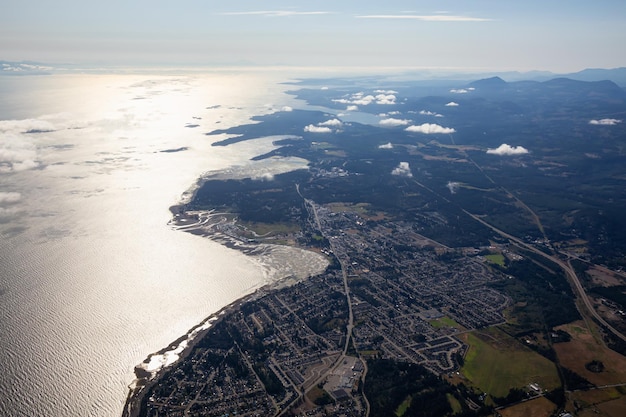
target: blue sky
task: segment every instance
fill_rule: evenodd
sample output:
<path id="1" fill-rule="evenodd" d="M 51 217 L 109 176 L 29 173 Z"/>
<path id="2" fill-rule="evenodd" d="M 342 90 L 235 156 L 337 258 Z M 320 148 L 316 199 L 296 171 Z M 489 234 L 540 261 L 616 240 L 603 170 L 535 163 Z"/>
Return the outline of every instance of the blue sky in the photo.
<path id="1" fill-rule="evenodd" d="M 188 65 L 239 64 L 338 67 L 389 67 L 527 70 L 575 71 L 589 67 L 613 68 L 626 65 L 626 2 L 622 0 L 542 0 L 509 1 L 505 0 L 408 1 L 390 0 L 383 2 L 324 0 L 313 2 L 281 1 L 143 0 L 112 0 L 97 2 L 70 0 L 0 0 L 0 60 L 29 60 L 46 62 L 106 65 Z"/>

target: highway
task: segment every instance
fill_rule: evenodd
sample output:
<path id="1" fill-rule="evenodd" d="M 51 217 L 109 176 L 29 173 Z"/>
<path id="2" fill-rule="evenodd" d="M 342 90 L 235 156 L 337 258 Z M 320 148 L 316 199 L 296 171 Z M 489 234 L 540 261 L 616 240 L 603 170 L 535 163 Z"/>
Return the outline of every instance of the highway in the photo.
<path id="1" fill-rule="evenodd" d="M 488 223 L 479 217 L 463 209 L 466 214 L 474 219 L 517 245 L 543 257 L 553 262 L 562 268 L 566 275 L 570 283 L 575 288 L 578 297 L 583 303 L 590 315 L 610 331 L 617 337 L 626 342 L 626 336 L 612 326 L 597 313 L 585 291 L 569 260 L 568 259 L 567 263 L 556 257 L 548 254 L 525 242 L 516 237 L 509 234 Z"/>
<path id="2" fill-rule="evenodd" d="M 353 311 L 348 281 L 347 271 L 342 260 L 336 254 L 335 256 L 341 267 L 344 288 L 348 309 L 348 322 L 346 326 L 345 344 L 342 352 L 334 362 L 312 382 L 309 382 L 301 395 L 309 392 L 315 386 L 323 381 L 342 363 L 345 358 L 350 345 L 354 323 Z M 302 195 L 299 188 L 299 184 L 296 184 L 296 189 L 298 193 L 303 199 L 307 208 L 313 216 L 318 230 L 325 237 L 323 229 L 321 225 L 315 204 L 313 201 L 306 198 Z M 366 409 L 366 417 L 368 417 L 370 412 L 370 407 L 369 402 L 363 393 Z M 337 253 L 333 244 L 332 239 L 328 239 L 330 247 L 333 253 Z M 367 369 L 367 363 L 360 358 L 357 358 L 363 363 L 365 371 Z M 284 414 L 290 407 L 288 407 L 279 414 L 279 416 Z M 365 379 L 365 375 L 363 375 L 363 382 Z"/>

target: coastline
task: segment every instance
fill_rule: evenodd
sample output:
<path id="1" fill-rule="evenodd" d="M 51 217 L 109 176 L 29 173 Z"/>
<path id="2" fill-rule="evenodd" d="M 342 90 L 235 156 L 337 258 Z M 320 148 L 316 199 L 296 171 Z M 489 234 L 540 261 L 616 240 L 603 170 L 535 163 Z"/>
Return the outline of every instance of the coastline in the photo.
<path id="1" fill-rule="evenodd" d="M 199 341 L 203 339 L 215 324 L 227 317 L 248 302 L 259 298 L 276 289 L 293 284 L 307 277 L 298 277 L 292 274 L 276 279 L 272 279 L 252 292 L 241 297 L 211 314 L 174 341 L 158 351 L 150 354 L 139 364 L 134 367 L 135 378 L 128 386 L 128 392 L 121 417 L 138 417 L 146 394 L 150 389 L 170 368 L 181 360 L 186 358 Z M 184 211 L 185 203 L 184 201 L 170 207 L 173 217 L 168 224 L 177 230 L 193 234 L 200 237 L 207 238 L 226 247 L 239 251 L 248 256 L 253 256 L 252 252 L 263 246 L 269 247 L 275 245 L 244 242 L 237 238 L 211 229 L 209 221 L 209 227 L 205 229 L 206 224 L 200 221 L 200 217 L 196 218 L 196 223 L 187 223 L 196 213 L 190 217 Z M 172 361 L 164 364 L 155 371 L 150 371 L 147 367 L 155 357 L 166 355 L 171 352 L 177 357 Z M 259 267 L 268 269 L 263 271 L 267 278 L 275 271 L 257 260 Z M 191 199 L 199 187 L 193 187 L 194 189 Z M 308 277 L 322 272 L 309 273 Z"/>
<path id="2" fill-rule="evenodd" d="M 203 339 L 213 326 L 248 302 L 264 295 L 275 288 L 276 282 L 259 287 L 255 291 L 236 300 L 207 317 L 197 325 L 191 328 L 188 332 L 171 343 L 166 347 L 156 352 L 149 354 L 141 364 L 135 366 L 134 370 L 136 378 L 129 384 L 127 398 L 125 402 L 122 417 L 138 417 L 141 409 L 141 405 L 146 393 L 162 375 L 168 371 L 172 365 L 188 356 L 198 342 Z M 178 359 L 170 364 L 162 367 L 157 371 L 153 373 L 140 366 L 143 364 L 148 364 L 153 356 L 160 355 L 177 347 L 183 342 L 187 342 L 184 347 L 178 355 Z"/>

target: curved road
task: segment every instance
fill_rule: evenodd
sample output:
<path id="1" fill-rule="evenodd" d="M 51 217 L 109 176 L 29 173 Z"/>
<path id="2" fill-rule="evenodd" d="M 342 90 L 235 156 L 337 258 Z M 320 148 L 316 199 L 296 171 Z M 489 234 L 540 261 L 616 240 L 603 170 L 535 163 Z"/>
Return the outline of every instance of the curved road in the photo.
<path id="1" fill-rule="evenodd" d="M 555 263 L 563 269 L 571 284 L 575 287 L 579 297 L 583 302 L 589 313 L 600 323 L 610 331 L 617 337 L 626 342 L 626 336 L 616 329 L 600 316 L 595 310 L 573 268 L 569 260 L 566 263 L 560 259 L 546 253 L 499 229 L 473 214 L 464 209 L 461 210 L 474 219 L 497 233 L 518 245 L 523 247 Z"/>

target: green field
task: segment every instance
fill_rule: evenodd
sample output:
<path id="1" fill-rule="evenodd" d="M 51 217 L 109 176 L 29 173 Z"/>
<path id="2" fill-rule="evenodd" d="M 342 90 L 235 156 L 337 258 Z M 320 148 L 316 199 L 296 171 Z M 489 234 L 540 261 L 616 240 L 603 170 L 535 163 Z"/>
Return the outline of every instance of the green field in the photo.
<path id="1" fill-rule="evenodd" d="M 238 221 L 245 229 L 249 230 L 262 237 L 275 235 L 278 234 L 283 234 L 294 233 L 298 232 L 300 228 L 297 224 L 283 223 L 272 223 L 250 222 Z"/>
<path id="2" fill-rule="evenodd" d="M 429 324 L 434 328 L 439 328 L 450 327 L 460 329 L 462 328 L 462 326 L 454 320 L 448 317 L 441 317 L 441 318 L 430 321 Z"/>
<path id="3" fill-rule="evenodd" d="M 446 396 L 451 407 L 453 411 L 453 414 L 457 414 L 462 412 L 463 410 L 462 406 L 458 399 L 454 397 L 455 396 L 451 394 L 447 394 Z"/>
<path id="4" fill-rule="evenodd" d="M 411 396 L 408 396 L 398 407 L 395 412 L 396 417 L 401 417 L 405 414 L 411 403 Z"/>
<path id="5" fill-rule="evenodd" d="M 493 254 L 485 255 L 485 258 L 491 263 L 504 267 L 505 265 L 505 259 L 503 255 L 499 253 L 495 253 L 497 254 Z"/>
<path id="6" fill-rule="evenodd" d="M 337 202 L 328 204 L 328 206 L 332 212 L 340 213 L 341 212 L 352 212 L 362 214 L 367 213 L 369 204 L 365 203 L 355 203 L 357 204 L 349 203 L 345 203 Z"/>
<path id="7" fill-rule="evenodd" d="M 481 390 L 495 397 L 505 397 L 511 388 L 523 388 L 530 383 L 537 383 L 544 389 L 551 390 L 560 386 L 560 382 L 555 365 L 550 361 L 537 353 L 527 348 L 516 340 L 496 329 L 488 329 L 480 333 L 468 333 L 465 338 L 470 347 L 467 354 L 461 371 L 465 377 Z"/>

